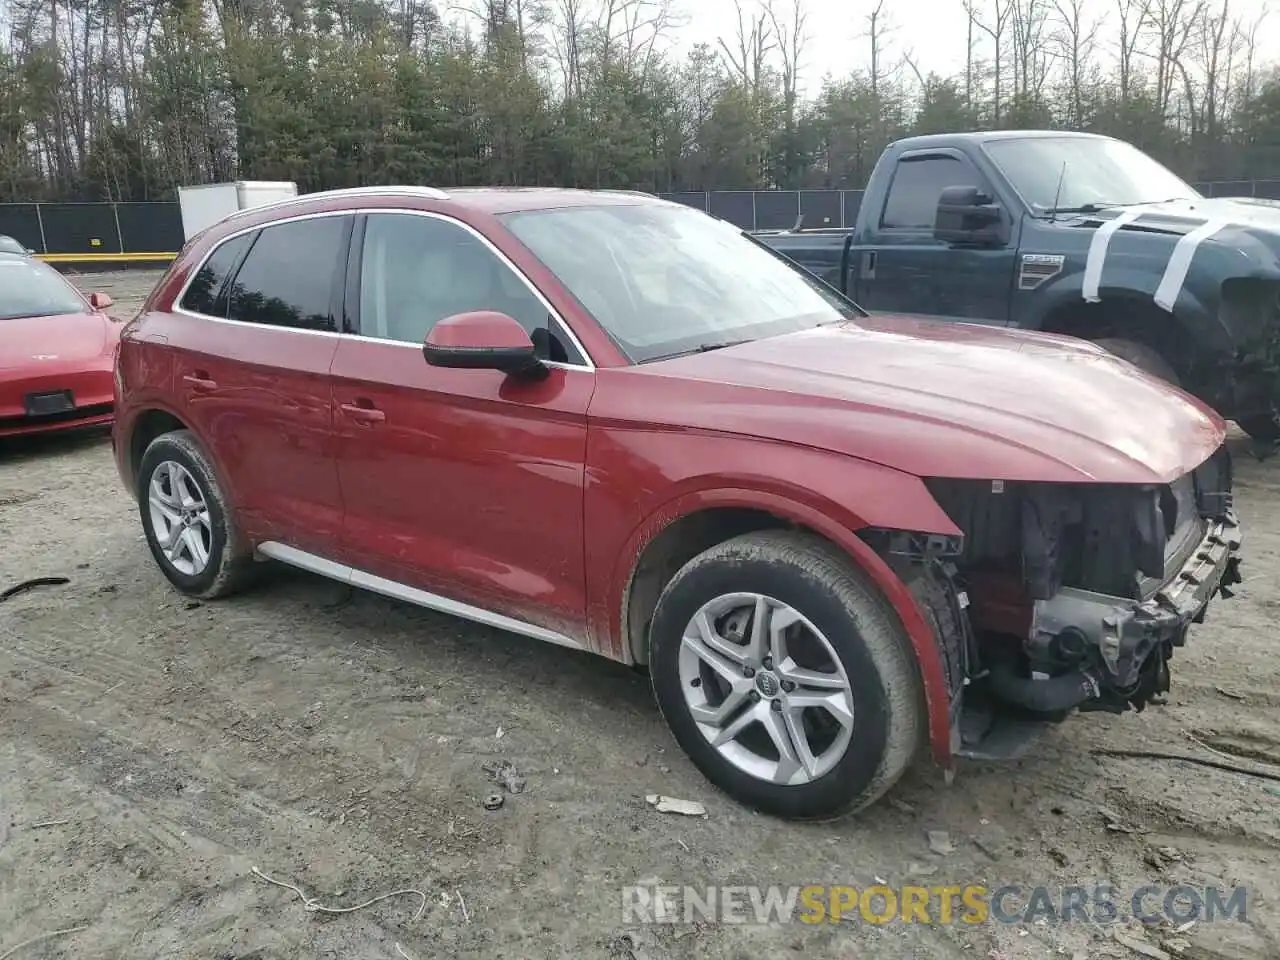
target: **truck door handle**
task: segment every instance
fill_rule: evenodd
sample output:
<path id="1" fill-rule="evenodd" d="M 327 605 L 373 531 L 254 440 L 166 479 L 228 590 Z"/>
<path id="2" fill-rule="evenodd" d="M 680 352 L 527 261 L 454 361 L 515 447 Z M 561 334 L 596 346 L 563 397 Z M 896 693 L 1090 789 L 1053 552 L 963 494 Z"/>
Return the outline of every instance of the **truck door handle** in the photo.
<path id="1" fill-rule="evenodd" d="M 875 279 L 877 255 L 876 251 L 865 251 L 863 254 L 861 276 L 864 279 Z"/>
<path id="2" fill-rule="evenodd" d="M 195 373 L 182 376 L 183 381 L 189 384 L 197 391 L 209 391 L 217 388 L 217 384 L 215 380 L 210 379 L 204 371 L 196 371 Z"/>
<path id="3" fill-rule="evenodd" d="M 362 399 L 355 402 L 341 404 L 340 409 L 353 420 L 364 423 L 384 422 L 386 418 L 384 412 L 374 407 L 370 401 Z"/>

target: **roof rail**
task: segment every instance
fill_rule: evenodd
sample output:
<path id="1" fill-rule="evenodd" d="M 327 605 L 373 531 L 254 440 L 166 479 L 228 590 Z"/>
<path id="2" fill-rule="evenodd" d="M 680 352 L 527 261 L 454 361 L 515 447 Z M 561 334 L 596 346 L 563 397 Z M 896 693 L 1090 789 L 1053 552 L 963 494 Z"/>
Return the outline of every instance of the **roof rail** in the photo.
<path id="1" fill-rule="evenodd" d="M 282 208 L 315 200 L 328 198 L 337 199 L 345 197 L 410 195 L 428 199 L 444 200 L 449 199 L 449 195 L 441 189 L 427 186 L 405 185 L 403 186 L 370 186 L 343 188 L 298 195 L 236 211 L 226 216 L 223 221 L 233 220 L 257 212 Z"/>

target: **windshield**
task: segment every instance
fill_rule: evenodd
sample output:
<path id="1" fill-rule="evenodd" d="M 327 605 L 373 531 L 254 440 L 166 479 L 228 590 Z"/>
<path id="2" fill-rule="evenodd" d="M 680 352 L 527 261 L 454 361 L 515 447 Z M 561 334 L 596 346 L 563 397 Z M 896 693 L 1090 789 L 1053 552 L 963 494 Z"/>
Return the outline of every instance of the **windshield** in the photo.
<path id="1" fill-rule="evenodd" d="M 16 240 L 6 235 L 0 235 L 0 253 L 7 253 L 26 254 L 28 249 Z"/>
<path id="2" fill-rule="evenodd" d="M 661 202 L 514 212 L 499 218 L 554 274 L 635 363 L 789 333 L 862 315 L 853 306 L 811 276 L 748 238 L 737 228 L 686 207 Z"/>
<path id="3" fill-rule="evenodd" d="M 1189 185 L 1166 168 L 1130 144 L 1115 140 L 1078 137 L 1045 137 L 986 141 L 986 151 L 1020 195 L 1036 214 L 1111 206 L 1154 203 L 1174 199 L 1199 199 L 1200 195 Z"/>
<path id="4" fill-rule="evenodd" d="M 22 317 L 41 316 L 84 312 L 87 306 L 76 291 L 52 268 L 33 258 L 0 255 L 0 320 Z"/>

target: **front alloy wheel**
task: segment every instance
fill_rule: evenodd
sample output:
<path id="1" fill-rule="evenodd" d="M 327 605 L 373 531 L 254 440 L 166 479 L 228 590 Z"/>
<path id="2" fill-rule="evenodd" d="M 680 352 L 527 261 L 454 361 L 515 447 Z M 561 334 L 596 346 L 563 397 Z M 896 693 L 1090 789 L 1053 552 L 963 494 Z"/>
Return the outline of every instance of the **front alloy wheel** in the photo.
<path id="1" fill-rule="evenodd" d="M 739 536 L 711 548 L 688 562 L 668 583 L 658 601 L 649 631 L 650 672 L 658 704 L 677 741 L 707 778 L 741 802 L 774 815 L 799 819 L 830 819 L 868 806 L 894 784 L 916 753 L 925 727 L 922 687 L 908 637 L 888 601 L 843 551 L 815 535 L 787 530 L 768 530 Z"/>
<path id="2" fill-rule="evenodd" d="M 735 593 L 718 597 L 703 605 L 689 622 L 683 634 L 679 658 L 679 672 L 688 709 L 700 732 L 727 762 L 750 776 L 784 785 L 804 784 L 828 773 L 843 756 L 852 735 L 854 704 L 850 684 L 834 648 L 821 631 L 794 608 L 776 599 L 755 593 Z"/>

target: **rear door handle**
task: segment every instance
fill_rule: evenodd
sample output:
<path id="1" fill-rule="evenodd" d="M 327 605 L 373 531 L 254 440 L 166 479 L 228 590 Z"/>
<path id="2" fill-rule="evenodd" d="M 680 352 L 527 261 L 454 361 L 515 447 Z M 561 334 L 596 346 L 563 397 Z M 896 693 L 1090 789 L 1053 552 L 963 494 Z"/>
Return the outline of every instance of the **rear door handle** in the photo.
<path id="1" fill-rule="evenodd" d="M 216 389 L 217 385 L 216 381 L 212 380 L 202 371 L 197 371 L 196 373 L 184 375 L 183 380 L 197 390 L 203 391 Z"/>
<path id="2" fill-rule="evenodd" d="M 368 400 L 363 400 L 352 403 L 345 403 L 340 405 L 340 409 L 347 415 L 358 422 L 370 423 L 386 421 L 385 413 L 375 407 Z"/>

